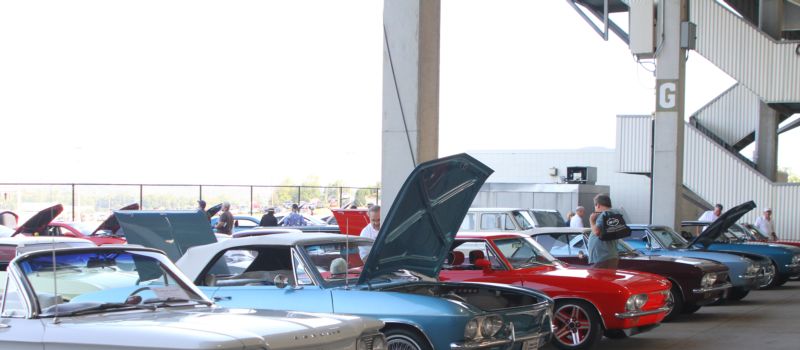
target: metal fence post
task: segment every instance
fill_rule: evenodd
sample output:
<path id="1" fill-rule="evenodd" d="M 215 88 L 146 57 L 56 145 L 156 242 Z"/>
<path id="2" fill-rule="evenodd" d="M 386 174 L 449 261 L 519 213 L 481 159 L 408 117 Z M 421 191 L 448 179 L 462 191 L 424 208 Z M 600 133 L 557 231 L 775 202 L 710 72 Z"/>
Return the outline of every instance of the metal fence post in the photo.
<path id="1" fill-rule="evenodd" d="M 343 204 L 342 202 L 343 200 L 343 189 L 340 185 L 339 190 L 339 197 L 338 206 L 341 208 Z"/>
<path id="2" fill-rule="evenodd" d="M 202 185 L 198 185 L 199 189 L 199 198 L 197 199 L 202 200 L 203 198 L 203 190 L 202 192 L 203 187 Z"/>
<path id="3" fill-rule="evenodd" d="M 296 204 L 297 202 L 298 206 L 301 201 L 301 188 L 299 185 L 297 188 L 297 199 Z"/>
<path id="4" fill-rule="evenodd" d="M 139 186 L 139 201 L 140 209 L 143 210 L 144 210 L 143 196 L 143 186 L 141 183 Z"/>
<path id="5" fill-rule="evenodd" d="M 250 215 L 253 215 L 253 186 L 250 186 Z"/>
<path id="6" fill-rule="evenodd" d="M 71 197 L 72 217 L 72 221 L 75 221 L 75 208 L 76 204 L 75 195 L 75 184 L 71 184 Z"/>

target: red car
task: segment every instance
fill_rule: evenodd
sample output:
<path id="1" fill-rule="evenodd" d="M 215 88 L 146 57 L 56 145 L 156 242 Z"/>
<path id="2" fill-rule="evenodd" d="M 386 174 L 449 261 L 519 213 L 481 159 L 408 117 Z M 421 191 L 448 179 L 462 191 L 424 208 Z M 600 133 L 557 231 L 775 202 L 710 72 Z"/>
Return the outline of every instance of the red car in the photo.
<path id="1" fill-rule="evenodd" d="M 52 222 L 52 220 L 60 214 L 63 209 L 62 205 L 58 205 L 46 209 L 36 214 L 29 222 L 33 221 L 35 224 L 25 224 L 18 229 L 12 236 L 18 235 L 33 236 L 51 236 L 81 238 L 89 240 L 99 246 L 110 244 L 125 244 L 126 240 L 121 231 L 120 226 L 114 215 L 110 215 L 106 220 L 93 230 L 79 223 L 71 222 Z M 139 210 L 139 205 L 135 203 L 119 209 L 122 210 Z M 26 225 L 33 228 L 23 229 Z"/>
<path id="2" fill-rule="evenodd" d="M 789 241 L 783 240 L 771 241 L 767 234 L 763 233 L 759 228 L 754 225 L 747 223 L 741 224 L 734 224 L 729 230 L 738 238 L 745 241 L 751 241 L 775 243 L 800 247 L 800 241 Z"/>
<path id="3" fill-rule="evenodd" d="M 439 275 L 441 281 L 461 281 L 512 284 L 542 291 L 555 300 L 553 323 L 555 328 L 553 343 L 561 349 L 587 349 L 592 347 L 605 335 L 611 338 L 619 338 L 643 332 L 658 326 L 671 309 L 670 291 L 671 283 L 665 278 L 653 274 L 623 270 L 616 270 L 573 267 L 556 259 L 529 236 L 515 233 L 470 232 L 457 234 L 449 256 Z M 366 210 L 361 210 L 361 215 L 366 216 Z"/>

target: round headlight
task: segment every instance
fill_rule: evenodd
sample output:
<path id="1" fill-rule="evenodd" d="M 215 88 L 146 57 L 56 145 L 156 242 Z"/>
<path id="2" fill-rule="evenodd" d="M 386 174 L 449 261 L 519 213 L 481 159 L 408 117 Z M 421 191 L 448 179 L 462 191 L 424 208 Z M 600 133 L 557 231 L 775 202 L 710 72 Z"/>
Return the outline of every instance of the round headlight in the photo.
<path id="1" fill-rule="evenodd" d="M 481 333 L 483 337 L 492 337 L 496 335 L 503 327 L 503 321 L 501 317 L 494 315 L 485 318 L 481 325 Z"/>
<path id="2" fill-rule="evenodd" d="M 755 275 L 757 274 L 759 269 L 758 268 L 755 264 L 749 264 L 746 271 L 746 275 Z"/>
<path id="3" fill-rule="evenodd" d="M 712 273 L 708 273 L 703 276 L 701 281 L 701 285 L 705 287 L 709 287 L 713 286 L 716 281 L 717 277 L 717 275 Z"/>
<path id="4" fill-rule="evenodd" d="M 479 322 L 477 318 L 473 318 L 466 324 L 464 333 L 465 339 L 469 340 L 473 340 L 477 337 L 479 328 Z"/>
<path id="5" fill-rule="evenodd" d="M 649 297 L 645 294 L 638 294 L 630 297 L 626 303 L 626 310 L 630 311 L 637 310 L 641 310 L 641 309 L 646 303 Z"/>
<path id="6" fill-rule="evenodd" d="M 381 335 L 377 335 L 373 337 L 372 346 L 372 350 L 386 350 L 388 346 L 385 337 Z"/>
<path id="7" fill-rule="evenodd" d="M 794 255 L 792 259 L 792 264 L 799 264 L 800 262 L 800 255 Z"/>

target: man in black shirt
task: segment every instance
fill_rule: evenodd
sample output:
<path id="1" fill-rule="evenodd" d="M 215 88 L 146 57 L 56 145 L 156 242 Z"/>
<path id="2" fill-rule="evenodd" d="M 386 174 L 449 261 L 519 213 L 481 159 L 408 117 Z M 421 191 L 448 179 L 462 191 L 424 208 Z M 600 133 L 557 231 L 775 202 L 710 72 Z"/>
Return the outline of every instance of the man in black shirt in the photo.
<path id="1" fill-rule="evenodd" d="M 277 218 L 275 216 L 275 209 L 273 208 L 268 208 L 266 214 L 263 215 L 259 223 L 259 226 L 264 227 L 271 227 L 278 226 Z"/>

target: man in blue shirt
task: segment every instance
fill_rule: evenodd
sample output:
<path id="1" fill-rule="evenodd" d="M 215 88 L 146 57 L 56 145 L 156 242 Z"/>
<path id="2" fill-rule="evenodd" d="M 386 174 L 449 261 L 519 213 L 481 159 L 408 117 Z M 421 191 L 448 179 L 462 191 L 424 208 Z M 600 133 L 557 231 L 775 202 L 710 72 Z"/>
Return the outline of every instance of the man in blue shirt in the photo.
<path id="1" fill-rule="evenodd" d="M 604 217 L 607 212 L 613 211 L 610 197 L 606 194 L 598 194 L 594 199 L 594 212 L 590 215 L 591 232 L 588 243 L 589 255 L 589 262 L 593 267 L 600 268 L 617 269 L 619 260 L 616 240 L 605 241 L 599 240 L 604 228 Z"/>
<path id="2" fill-rule="evenodd" d="M 299 212 L 299 207 L 297 204 L 293 204 L 291 213 L 283 220 L 282 226 L 306 226 L 305 220 Z"/>

